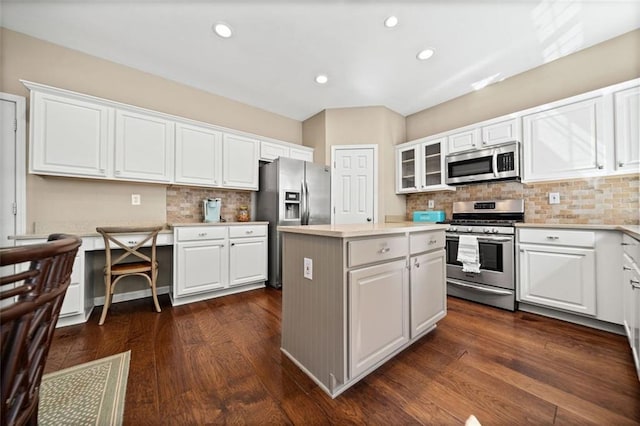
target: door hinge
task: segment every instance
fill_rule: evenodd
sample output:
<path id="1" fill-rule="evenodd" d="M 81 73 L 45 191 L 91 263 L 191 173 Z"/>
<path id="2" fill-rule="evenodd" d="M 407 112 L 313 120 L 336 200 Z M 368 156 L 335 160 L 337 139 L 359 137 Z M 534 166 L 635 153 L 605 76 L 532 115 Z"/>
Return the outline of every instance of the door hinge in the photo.
<path id="1" fill-rule="evenodd" d="M 15 119 L 13 120 L 14 126 L 14 132 L 17 132 L 17 119 Z"/>
<path id="2" fill-rule="evenodd" d="M 12 211 L 13 215 L 17 215 L 17 203 L 13 202 L 15 203 L 12 203 Z"/>

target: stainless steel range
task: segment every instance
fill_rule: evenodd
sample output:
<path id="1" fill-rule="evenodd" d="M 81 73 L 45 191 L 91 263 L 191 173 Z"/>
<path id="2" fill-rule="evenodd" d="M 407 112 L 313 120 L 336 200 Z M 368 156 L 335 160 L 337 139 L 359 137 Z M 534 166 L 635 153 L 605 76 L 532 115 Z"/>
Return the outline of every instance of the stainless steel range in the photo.
<path id="1" fill-rule="evenodd" d="M 508 200 L 454 202 L 452 220 L 445 222 L 451 225 L 446 234 L 447 270 L 448 295 L 462 298 L 509 310 L 515 310 L 515 230 L 514 223 L 524 221 L 524 199 Z M 462 263 L 457 260 L 460 235 L 471 235 L 476 237 L 480 264 L 480 272 L 464 272 Z"/>

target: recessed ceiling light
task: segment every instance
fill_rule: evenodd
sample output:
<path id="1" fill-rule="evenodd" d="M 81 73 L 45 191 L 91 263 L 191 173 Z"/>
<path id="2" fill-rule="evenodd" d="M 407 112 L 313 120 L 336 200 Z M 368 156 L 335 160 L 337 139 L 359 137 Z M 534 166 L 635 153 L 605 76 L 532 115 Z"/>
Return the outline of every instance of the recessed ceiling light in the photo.
<path id="1" fill-rule="evenodd" d="M 434 50 L 430 48 L 427 48 L 417 53 L 416 58 L 420 60 L 424 60 L 428 59 L 434 55 Z"/>
<path id="2" fill-rule="evenodd" d="M 228 38 L 232 36 L 232 30 L 230 26 L 224 23 L 218 23 L 214 24 L 213 29 L 215 33 L 219 36 L 223 38 Z"/>
<path id="3" fill-rule="evenodd" d="M 328 78 L 326 75 L 322 74 L 318 75 L 315 78 L 316 83 L 321 84 L 325 84 L 328 82 Z"/>
<path id="4" fill-rule="evenodd" d="M 391 28 L 395 27 L 398 23 L 398 19 L 397 17 L 392 15 L 385 19 L 384 23 L 385 27 L 390 28 Z"/>

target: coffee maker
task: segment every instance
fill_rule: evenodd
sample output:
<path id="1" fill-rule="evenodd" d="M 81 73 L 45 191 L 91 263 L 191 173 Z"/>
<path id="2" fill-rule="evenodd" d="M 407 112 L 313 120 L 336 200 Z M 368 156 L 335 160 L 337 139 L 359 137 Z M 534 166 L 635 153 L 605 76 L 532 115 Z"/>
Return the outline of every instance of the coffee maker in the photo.
<path id="1" fill-rule="evenodd" d="M 208 198 L 203 201 L 204 222 L 220 222 L 221 206 L 221 198 Z"/>

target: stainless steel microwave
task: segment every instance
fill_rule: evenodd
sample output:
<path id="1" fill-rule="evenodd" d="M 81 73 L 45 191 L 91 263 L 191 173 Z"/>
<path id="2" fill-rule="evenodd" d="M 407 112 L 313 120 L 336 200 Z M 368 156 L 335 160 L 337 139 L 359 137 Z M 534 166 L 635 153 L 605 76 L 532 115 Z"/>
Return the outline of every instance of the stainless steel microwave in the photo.
<path id="1" fill-rule="evenodd" d="M 520 143 L 516 141 L 505 143 L 478 150 L 473 150 L 450 154 L 445 157 L 445 166 L 446 174 L 445 183 L 455 185 L 495 180 L 520 179 Z"/>

